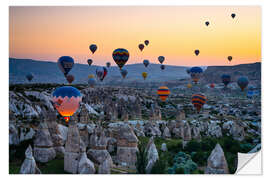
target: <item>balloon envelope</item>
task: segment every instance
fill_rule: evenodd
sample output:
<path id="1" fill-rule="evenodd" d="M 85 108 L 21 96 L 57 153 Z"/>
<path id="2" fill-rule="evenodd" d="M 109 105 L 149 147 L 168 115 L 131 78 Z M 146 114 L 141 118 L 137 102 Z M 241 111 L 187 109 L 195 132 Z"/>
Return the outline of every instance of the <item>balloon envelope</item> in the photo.
<path id="1" fill-rule="evenodd" d="M 144 79 L 145 80 L 146 79 L 148 74 L 146 73 L 148 72 L 142 72 L 142 76 Z"/>
<path id="2" fill-rule="evenodd" d="M 149 43 L 149 40 L 145 40 L 144 42 L 147 47 Z"/>
<path id="3" fill-rule="evenodd" d="M 211 88 L 214 88 L 215 86 L 214 82 L 213 84 L 212 82 L 210 85 Z"/>
<path id="4" fill-rule="evenodd" d="M 234 13 L 232 13 L 231 16 L 233 18 L 235 18 L 236 14 Z"/>
<path id="5" fill-rule="evenodd" d="M 189 82 L 187 85 L 188 88 L 191 88 L 192 86 L 191 82 L 190 84 Z"/>
<path id="6" fill-rule="evenodd" d="M 248 78 L 244 76 L 240 77 L 237 81 L 238 86 L 240 87 L 243 92 L 244 90 L 247 86 L 249 82 Z"/>
<path id="7" fill-rule="evenodd" d="M 198 67 L 192 67 L 190 70 L 190 75 L 194 83 L 197 83 L 199 80 L 203 72 L 202 68 Z"/>
<path id="8" fill-rule="evenodd" d="M 192 98 L 192 103 L 195 108 L 196 108 L 197 112 L 199 112 L 201 108 L 202 108 L 206 101 L 206 96 L 205 96 L 201 94 L 193 94 L 191 100 Z"/>
<path id="9" fill-rule="evenodd" d="M 96 75 L 100 81 L 103 81 L 107 74 L 107 69 L 104 67 L 98 67 L 96 70 Z"/>
<path id="10" fill-rule="evenodd" d="M 194 52 L 196 56 L 198 56 L 200 52 L 199 50 L 195 50 Z"/>
<path id="11" fill-rule="evenodd" d="M 88 59 L 87 61 L 89 66 L 92 66 L 90 65 L 94 62 L 93 61 L 92 59 Z"/>
<path id="12" fill-rule="evenodd" d="M 164 86 L 160 86 L 157 91 L 157 93 L 159 97 L 162 101 L 166 101 L 167 97 L 170 95 L 170 91 L 168 87 Z"/>
<path id="13" fill-rule="evenodd" d="M 68 122 L 70 116 L 71 116 L 75 113 L 79 106 L 79 104 L 81 101 L 81 94 L 79 90 L 74 87 L 70 86 L 62 86 L 64 87 L 60 87 L 55 90 L 52 95 L 52 100 L 54 104 L 54 106 L 57 110 L 61 116 L 63 116 L 66 120 Z"/>
<path id="14" fill-rule="evenodd" d="M 164 56 L 160 56 L 159 55 L 158 60 L 161 64 L 164 62 L 165 58 Z"/>
<path id="15" fill-rule="evenodd" d="M 125 69 L 121 69 L 120 72 L 123 78 L 125 78 L 128 73 L 129 72 Z"/>
<path id="16" fill-rule="evenodd" d="M 165 65 L 162 64 L 160 67 L 162 71 L 163 70 L 165 69 Z"/>
<path id="17" fill-rule="evenodd" d="M 143 44 L 139 44 L 138 46 L 141 51 L 144 49 L 144 45 Z"/>
<path id="18" fill-rule="evenodd" d="M 93 88 L 95 86 L 96 82 L 95 78 L 93 77 L 91 78 L 89 78 L 88 81 L 89 86 Z"/>
<path id="19" fill-rule="evenodd" d="M 144 60 L 143 63 L 146 68 L 149 64 L 149 60 Z"/>
<path id="20" fill-rule="evenodd" d="M 111 63 L 109 62 L 108 63 L 107 61 L 106 66 L 108 69 L 111 65 Z"/>
<path id="21" fill-rule="evenodd" d="M 67 75 L 66 78 L 67 81 L 71 84 L 74 80 L 75 79 L 73 75 Z"/>
<path id="22" fill-rule="evenodd" d="M 232 60 L 232 56 L 228 56 L 227 58 L 230 62 Z"/>
<path id="23" fill-rule="evenodd" d="M 125 64 L 128 61 L 129 57 L 129 52 L 125 49 L 121 48 L 117 48 L 119 49 L 114 50 L 112 56 L 115 62 L 118 66 L 121 69 Z"/>
<path id="24" fill-rule="evenodd" d="M 57 63 L 59 68 L 64 74 L 66 76 L 73 67 L 74 63 L 74 61 L 72 57 L 68 56 L 63 56 L 59 58 Z"/>
<path id="25" fill-rule="evenodd" d="M 231 81 L 231 76 L 227 74 L 223 74 L 221 77 L 222 81 L 225 86 L 226 88 L 227 86 Z"/>
<path id="26" fill-rule="evenodd" d="M 207 21 L 205 23 L 207 27 L 209 24 L 209 22 Z"/>
<path id="27" fill-rule="evenodd" d="M 97 45 L 93 44 L 92 43 L 89 47 L 89 48 L 92 53 L 93 55 L 97 49 Z"/>
<path id="28" fill-rule="evenodd" d="M 33 78 L 34 77 L 32 73 L 28 73 L 26 76 L 27 79 L 30 83 Z"/>

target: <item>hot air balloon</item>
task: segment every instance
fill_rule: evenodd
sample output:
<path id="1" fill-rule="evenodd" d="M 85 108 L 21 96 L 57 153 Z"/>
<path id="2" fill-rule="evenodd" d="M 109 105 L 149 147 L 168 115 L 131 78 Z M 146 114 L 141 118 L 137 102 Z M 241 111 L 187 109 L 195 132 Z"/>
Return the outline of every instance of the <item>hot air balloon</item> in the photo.
<path id="1" fill-rule="evenodd" d="M 148 74 L 146 73 L 148 72 L 142 72 L 142 76 L 144 79 L 145 80 L 146 79 Z"/>
<path id="2" fill-rule="evenodd" d="M 115 50 L 114 51 L 112 55 L 113 58 L 115 62 L 119 67 L 121 69 L 125 64 L 128 61 L 129 57 L 129 53 L 126 49 L 120 48 L 119 48 Z"/>
<path id="3" fill-rule="evenodd" d="M 160 67 L 162 71 L 163 70 L 165 69 L 165 65 L 162 64 Z"/>
<path id="4" fill-rule="evenodd" d="M 27 79 L 30 83 L 33 78 L 34 77 L 32 73 L 28 73 L 26 76 Z"/>
<path id="5" fill-rule="evenodd" d="M 206 101 L 206 96 L 205 96 L 201 94 L 193 94 L 191 100 L 192 98 L 192 103 L 195 108 L 196 108 L 197 112 L 200 112 L 201 107 L 202 108 Z"/>
<path id="6" fill-rule="evenodd" d="M 149 40 L 145 40 L 144 42 L 147 47 L 149 43 Z"/>
<path id="7" fill-rule="evenodd" d="M 59 58 L 57 63 L 59 68 L 64 74 L 66 76 L 72 68 L 74 64 L 74 61 L 72 57 L 68 56 L 63 56 Z"/>
<path id="8" fill-rule="evenodd" d="M 96 74 L 98 78 L 101 82 L 103 81 L 107 74 L 107 69 L 104 67 L 98 67 L 96 70 Z"/>
<path id="9" fill-rule="evenodd" d="M 187 74 L 190 74 L 190 68 L 187 68 L 186 70 Z"/>
<path id="10" fill-rule="evenodd" d="M 93 61 L 92 59 L 88 59 L 87 61 L 89 66 L 92 66 L 90 65 L 94 62 Z"/>
<path id="11" fill-rule="evenodd" d="M 248 78 L 244 76 L 240 77 L 237 81 L 238 86 L 240 87 L 243 92 L 244 90 L 247 86 L 249 82 Z"/>
<path id="12" fill-rule="evenodd" d="M 227 58 L 230 62 L 232 60 L 232 56 L 228 56 Z"/>
<path id="13" fill-rule="evenodd" d="M 74 87 L 70 86 L 63 86 L 58 88 L 53 92 L 52 96 L 52 100 L 54 104 L 54 106 L 57 110 L 61 116 L 63 116 L 67 123 L 69 121 L 70 117 L 71 116 L 75 113 L 79 106 L 79 104 L 81 101 L 81 94 L 79 90 Z"/>
<path id="14" fill-rule="evenodd" d="M 89 86 L 93 88 L 95 86 L 96 82 L 95 78 L 93 77 L 91 78 L 89 78 L 88 81 Z"/>
<path id="15" fill-rule="evenodd" d="M 144 60 L 143 63 L 146 68 L 149 64 L 149 60 Z"/>
<path id="16" fill-rule="evenodd" d="M 125 78 L 128 73 L 129 72 L 125 69 L 121 69 L 120 72 L 123 78 Z"/>
<path id="17" fill-rule="evenodd" d="M 192 86 L 191 82 L 190 84 L 189 82 L 187 85 L 188 88 L 191 88 Z"/>
<path id="18" fill-rule="evenodd" d="M 89 48 L 92 53 L 93 55 L 97 49 L 97 45 L 93 44 L 92 43 L 89 47 Z"/>
<path id="19" fill-rule="evenodd" d="M 190 70 L 190 75 L 194 83 L 197 84 L 197 83 L 202 75 L 203 71 L 202 68 L 198 67 L 192 67 Z"/>
<path id="20" fill-rule="evenodd" d="M 210 85 L 210 88 L 214 88 L 215 86 L 214 82 L 213 84 L 212 82 Z"/>
<path id="21" fill-rule="evenodd" d="M 74 76 L 69 74 L 69 75 L 66 76 L 66 79 L 69 83 L 70 85 L 74 80 L 75 79 Z"/>
<path id="22" fill-rule="evenodd" d="M 233 19 L 235 18 L 236 14 L 234 13 L 232 13 L 231 16 Z"/>
<path id="23" fill-rule="evenodd" d="M 225 86 L 226 88 L 227 86 L 231 81 L 231 76 L 227 74 L 223 74 L 221 77 L 222 81 Z"/>
<path id="24" fill-rule="evenodd" d="M 88 78 L 94 78 L 95 77 L 94 74 L 90 74 L 89 76 L 88 74 Z"/>
<path id="25" fill-rule="evenodd" d="M 210 24 L 209 21 L 206 21 L 205 24 L 207 26 Z"/>
<path id="26" fill-rule="evenodd" d="M 161 64 L 164 62 L 165 58 L 164 56 L 160 56 L 159 55 L 158 60 Z"/>
<path id="27" fill-rule="evenodd" d="M 144 49 L 144 45 L 143 44 L 139 44 L 138 47 L 141 51 Z"/>
<path id="28" fill-rule="evenodd" d="M 110 62 L 107 62 L 106 65 L 107 68 L 110 68 L 111 64 Z"/>
<path id="29" fill-rule="evenodd" d="M 157 93 L 159 97 L 162 101 L 166 101 L 167 97 L 170 95 L 170 91 L 168 87 L 164 86 L 160 86 L 157 91 Z"/>
<path id="30" fill-rule="evenodd" d="M 200 52 L 198 49 L 194 51 L 195 55 L 198 56 Z"/>

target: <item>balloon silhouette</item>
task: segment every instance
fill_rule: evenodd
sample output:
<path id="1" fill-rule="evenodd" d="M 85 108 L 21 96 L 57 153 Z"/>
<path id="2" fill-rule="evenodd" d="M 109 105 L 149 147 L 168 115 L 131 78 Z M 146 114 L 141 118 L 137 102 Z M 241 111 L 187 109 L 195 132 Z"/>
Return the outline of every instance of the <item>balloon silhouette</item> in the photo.
<path id="1" fill-rule="evenodd" d="M 207 20 L 205 23 L 206 27 L 207 26 L 210 24 Z"/>
<path id="2" fill-rule="evenodd" d="M 223 74 L 221 77 L 222 81 L 225 86 L 226 88 L 227 86 L 231 81 L 231 76 L 227 74 Z"/>
<path id="3" fill-rule="evenodd" d="M 125 69 L 121 69 L 120 72 L 123 78 L 125 78 L 128 73 L 129 72 Z"/>
<path id="4" fill-rule="evenodd" d="M 139 44 L 138 46 L 141 51 L 144 49 L 144 45 L 143 44 Z"/>
<path id="5" fill-rule="evenodd" d="M 94 62 L 93 61 L 92 59 L 88 59 L 87 61 L 89 66 L 92 66 L 90 65 Z"/>
<path id="6" fill-rule="evenodd" d="M 108 69 L 111 65 L 111 63 L 109 62 L 108 63 L 107 61 L 106 66 Z"/>
<path id="7" fill-rule="evenodd" d="M 232 60 L 232 56 L 228 56 L 227 58 L 230 62 Z"/>
<path id="8" fill-rule="evenodd" d="M 144 42 L 147 47 L 149 43 L 149 40 L 145 40 Z"/>
<path id="9" fill-rule="evenodd" d="M 73 75 L 68 75 L 67 74 L 66 79 L 69 83 L 70 85 L 74 80 L 75 79 Z"/>
<path id="10" fill-rule="evenodd" d="M 235 18 L 236 14 L 234 13 L 232 13 L 231 16 L 233 19 Z"/>
<path id="11" fill-rule="evenodd" d="M 73 67 L 74 63 L 74 61 L 72 57 L 68 56 L 63 56 L 59 58 L 57 63 L 59 68 L 63 73 L 66 76 Z"/>
<path id="12" fill-rule="evenodd" d="M 144 60 L 143 63 L 146 68 L 149 64 L 149 60 Z"/>
<path id="13" fill-rule="evenodd" d="M 241 77 L 237 80 L 238 87 L 239 86 L 240 87 L 243 92 L 244 90 L 247 86 L 249 83 L 249 81 L 247 77 L 243 76 Z"/>
<path id="14" fill-rule="evenodd" d="M 97 49 L 97 45 L 93 44 L 92 43 L 89 47 L 89 48 L 92 53 L 93 55 Z"/>
<path id="15" fill-rule="evenodd" d="M 160 56 L 159 55 L 158 60 L 161 64 L 164 62 L 165 58 L 164 56 Z"/>
<path id="16" fill-rule="evenodd" d="M 27 79 L 30 83 L 33 78 L 34 77 L 32 73 L 28 73 L 26 76 Z"/>
<path id="17" fill-rule="evenodd" d="M 162 71 L 163 70 L 165 69 L 165 65 L 162 64 L 160 67 Z"/>
<path id="18" fill-rule="evenodd" d="M 196 50 L 194 51 L 196 56 L 198 56 L 200 52 L 199 50 Z"/>

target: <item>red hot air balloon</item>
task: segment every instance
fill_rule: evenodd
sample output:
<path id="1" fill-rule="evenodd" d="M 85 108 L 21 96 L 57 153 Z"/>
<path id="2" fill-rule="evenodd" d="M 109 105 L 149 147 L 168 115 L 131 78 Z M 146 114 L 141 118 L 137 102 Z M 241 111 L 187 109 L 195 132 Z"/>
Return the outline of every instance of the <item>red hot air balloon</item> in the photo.
<path id="1" fill-rule="evenodd" d="M 215 84 L 213 83 L 211 83 L 210 87 L 213 88 L 215 87 Z"/>
<path id="2" fill-rule="evenodd" d="M 201 94 L 195 94 L 193 95 L 192 96 L 192 103 L 196 109 L 198 113 L 199 112 L 200 112 L 201 107 L 202 108 L 206 101 L 206 96 L 205 96 Z"/>
<path id="3" fill-rule="evenodd" d="M 143 44 L 139 44 L 138 46 L 141 51 L 144 49 L 144 45 Z"/>
<path id="4" fill-rule="evenodd" d="M 74 80 L 75 79 L 73 75 L 68 75 L 67 74 L 66 79 L 69 83 L 70 85 Z"/>

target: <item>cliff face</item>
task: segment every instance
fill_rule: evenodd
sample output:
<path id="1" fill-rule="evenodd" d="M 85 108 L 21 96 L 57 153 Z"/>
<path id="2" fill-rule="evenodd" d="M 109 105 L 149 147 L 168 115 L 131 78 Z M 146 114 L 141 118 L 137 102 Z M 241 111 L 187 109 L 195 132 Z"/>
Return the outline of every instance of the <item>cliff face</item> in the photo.
<path id="1" fill-rule="evenodd" d="M 231 75 L 231 80 L 232 82 L 236 82 L 239 77 L 242 76 L 247 76 L 250 81 L 261 81 L 261 63 L 257 62 L 259 63 L 248 64 L 244 64 L 233 66 L 209 66 L 204 72 L 203 78 L 201 79 L 205 82 L 210 83 L 220 83 L 222 82 L 221 78 L 222 74 L 227 74 Z"/>

